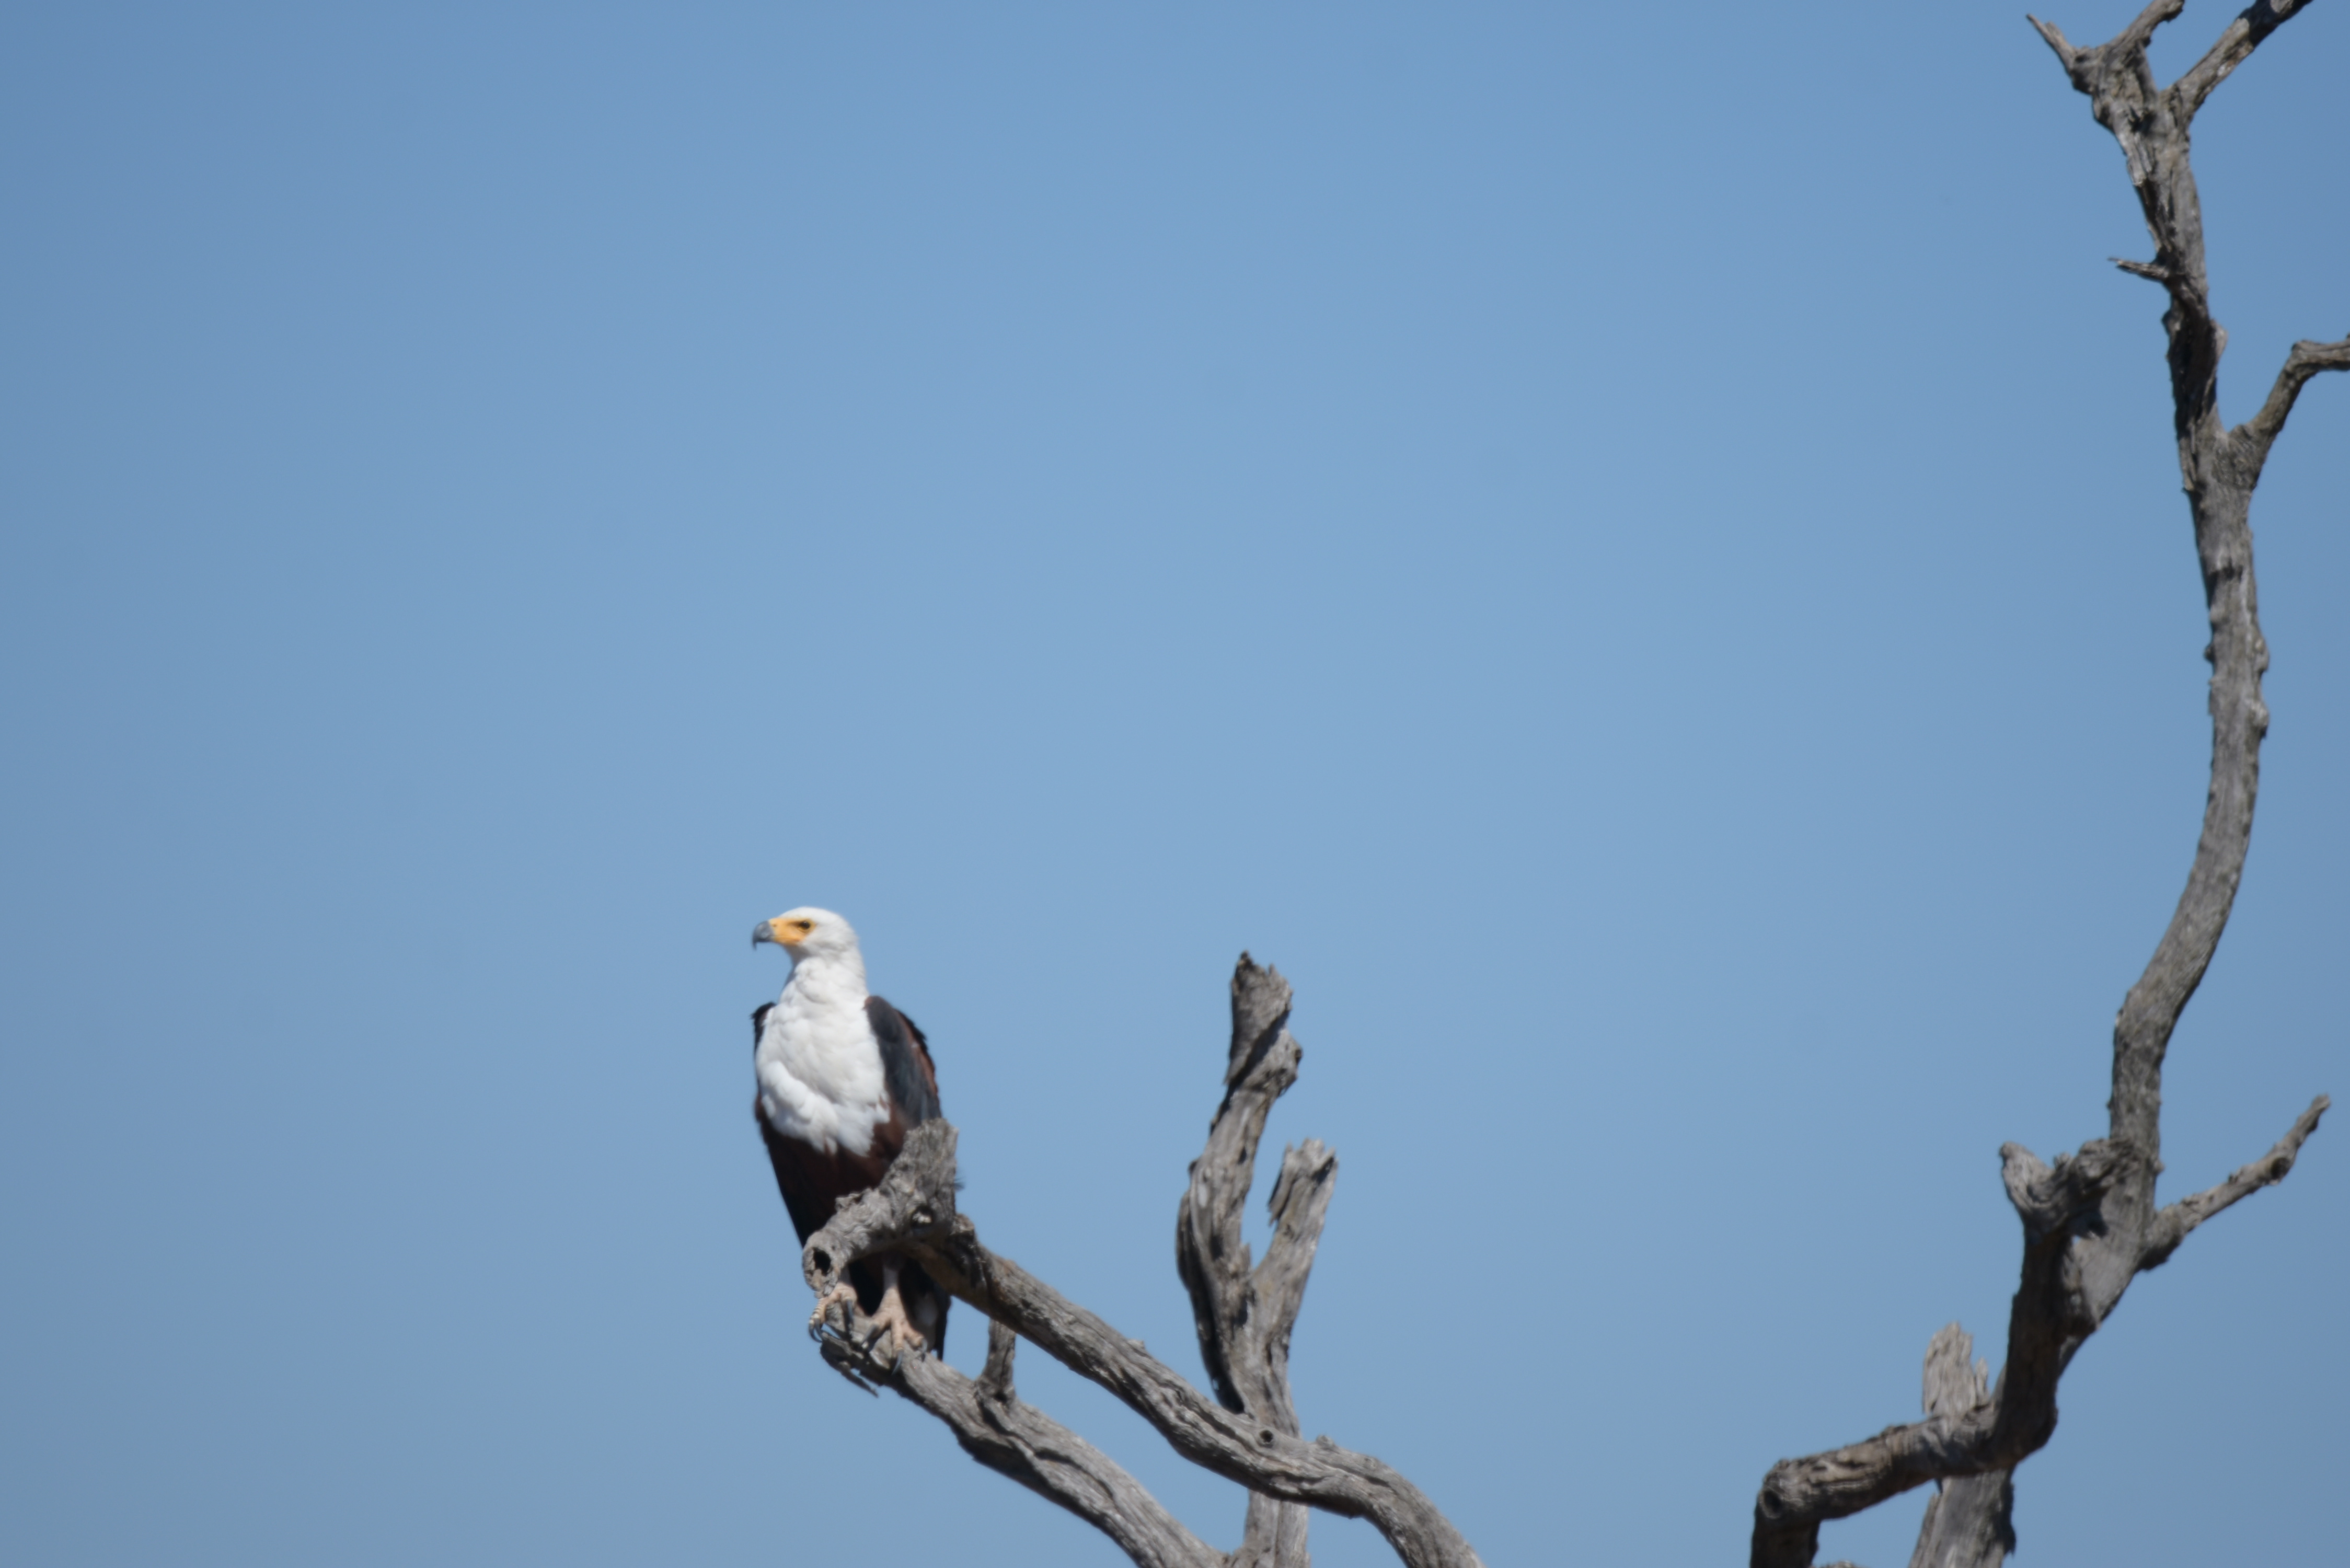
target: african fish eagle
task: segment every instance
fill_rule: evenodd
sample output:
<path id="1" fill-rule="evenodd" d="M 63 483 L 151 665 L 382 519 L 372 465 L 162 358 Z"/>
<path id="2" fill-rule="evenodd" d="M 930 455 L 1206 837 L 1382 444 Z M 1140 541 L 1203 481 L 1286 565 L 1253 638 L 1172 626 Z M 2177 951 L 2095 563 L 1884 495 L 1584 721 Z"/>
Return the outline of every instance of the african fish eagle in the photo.
<path id="1" fill-rule="evenodd" d="M 792 958 L 793 967 L 779 999 L 754 1011 L 754 1114 L 783 1199 L 802 1245 L 833 1216 L 837 1199 L 878 1186 L 913 1127 L 941 1114 L 934 1069 L 922 1032 L 889 1002 L 870 993 L 856 932 L 845 919 L 827 909 L 802 907 L 754 926 L 752 944 L 775 943 Z M 949 1298 L 916 1262 L 885 1252 L 849 1265 L 846 1281 L 820 1302 L 809 1323 L 814 1329 L 831 1308 L 854 1299 L 896 1353 L 942 1348 Z"/>

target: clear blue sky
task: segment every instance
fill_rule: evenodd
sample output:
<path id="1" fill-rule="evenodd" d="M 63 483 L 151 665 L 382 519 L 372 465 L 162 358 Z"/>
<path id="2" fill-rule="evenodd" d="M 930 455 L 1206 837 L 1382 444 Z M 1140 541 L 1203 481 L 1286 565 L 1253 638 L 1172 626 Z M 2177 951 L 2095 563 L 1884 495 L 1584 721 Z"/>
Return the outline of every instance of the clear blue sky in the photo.
<path id="1" fill-rule="evenodd" d="M 1243 947 L 1295 979 L 1306 1066 L 1272 1138 L 1326 1137 L 1344 1164 L 1295 1363 L 1305 1428 L 1387 1457 L 1443 1503 L 1492 1562 L 1737 1562 L 1767 1465 L 1910 1417 L 1928 1337 L 1956 1317 L 1997 1362 L 2018 1246 L 1995 1153 L 2010 1138 L 2050 1156 L 2102 1132 L 2109 1020 L 2177 898 L 2207 776 L 2199 587 L 2170 443 L 2158 291 L 2106 265 L 2147 248 L 2115 146 L 2010 5 L 1799 7 L 13 6 L 1 26 L 1 698 L 7 1040 L 0 1068 L 0 1555 L 23 1564 L 849 1563 L 929 1544 L 983 1564 L 1119 1562 L 1092 1532 L 971 1463 L 918 1411 L 844 1387 L 800 1335 L 808 1299 L 751 1122 L 747 1012 L 785 978 L 752 921 L 812 901 L 861 927 L 877 986 L 930 1029 L 983 1235 L 1197 1376 L 1170 1242 L 1175 1199 L 1218 1093 L 1226 973 Z M 2024 1563 L 2325 1559 L 2349 1463 L 2350 1123 L 2333 1124 L 2301 1167 L 2140 1282 L 2065 1382 L 2061 1431 L 2020 1477 Z M 2307 392 L 2255 504 L 2275 721 L 2243 898 L 2171 1056 L 2168 1194 L 2216 1181 L 2350 1075 L 2340 996 L 2350 870 L 2350 377 Z M 2349 5 L 2297 18 L 2219 92 L 2197 135 L 2231 419 L 2253 409 L 2291 340 L 2350 329 Z M 1024 1386 L 1229 1545 L 1241 1500 L 1032 1351 Z M 1877 1565 L 1906 1560 L 1917 1493 L 1826 1541 Z M 1328 1568 L 1387 1561 L 1367 1527 L 1316 1522 Z M 2119 27 L 2121 0 L 2064 0 L 2053 16 L 2083 42 Z M 2159 54 L 2175 75 L 2230 14 L 2198 4 Z"/>

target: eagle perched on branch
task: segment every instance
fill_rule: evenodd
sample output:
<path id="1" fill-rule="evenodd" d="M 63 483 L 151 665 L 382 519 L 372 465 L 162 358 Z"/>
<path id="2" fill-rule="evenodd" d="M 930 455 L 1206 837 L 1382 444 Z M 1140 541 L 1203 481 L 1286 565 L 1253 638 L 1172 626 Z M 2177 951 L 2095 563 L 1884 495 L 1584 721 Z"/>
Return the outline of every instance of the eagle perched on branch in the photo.
<path id="1" fill-rule="evenodd" d="M 755 1116 L 781 1194 L 802 1245 L 833 1217 L 837 1200 L 879 1185 L 912 1127 L 941 1115 L 934 1067 L 921 1030 L 889 1002 L 869 993 L 857 934 L 846 920 L 829 910 L 802 907 L 754 926 L 752 944 L 775 943 L 791 957 L 794 967 L 778 1000 L 754 1011 Z M 885 1252 L 849 1265 L 846 1282 L 818 1303 L 810 1328 L 852 1296 L 893 1352 L 942 1350 L 949 1298 L 915 1262 Z"/>

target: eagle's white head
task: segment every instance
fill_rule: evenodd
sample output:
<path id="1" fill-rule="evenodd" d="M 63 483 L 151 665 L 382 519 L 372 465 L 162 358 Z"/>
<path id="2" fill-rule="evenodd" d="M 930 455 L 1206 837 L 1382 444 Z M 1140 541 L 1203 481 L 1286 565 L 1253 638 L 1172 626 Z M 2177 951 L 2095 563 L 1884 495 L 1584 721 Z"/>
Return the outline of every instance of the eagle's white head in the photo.
<path id="1" fill-rule="evenodd" d="M 830 910 L 803 906 L 761 922 L 754 928 L 753 945 L 768 942 L 781 946 L 797 964 L 809 960 L 845 961 L 861 971 L 862 964 L 857 934 L 846 919 Z"/>

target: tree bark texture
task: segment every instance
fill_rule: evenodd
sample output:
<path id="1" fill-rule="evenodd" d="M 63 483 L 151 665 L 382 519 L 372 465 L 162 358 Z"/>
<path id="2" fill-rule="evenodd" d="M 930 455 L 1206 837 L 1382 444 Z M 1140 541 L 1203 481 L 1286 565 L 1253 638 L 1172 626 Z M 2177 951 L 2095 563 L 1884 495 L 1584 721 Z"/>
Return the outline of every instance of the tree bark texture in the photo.
<path id="1" fill-rule="evenodd" d="M 1288 1379 L 1288 1346 L 1332 1193 L 1336 1158 L 1315 1139 L 1286 1151 L 1269 1201 L 1274 1229 L 1264 1260 L 1253 1267 L 1243 1233 L 1243 1215 L 1267 1116 L 1275 1101 L 1296 1079 L 1303 1050 L 1285 1028 L 1292 991 L 1276 971 L 1257 966 L 1243 953 L 1232 981 L 1232 1030 L 1224 1096 L 1179 1209 L 1176 1242 L 1178 1272 L 1191 1296 L 1202 1359 L 1220 1404 L 1294 1438 L 1300 1434 Z M 1252 1492 L 1235 1568 L 1306 1568 L 1308 1510 Z"/>
<path id="2" fill-rule="evenodd" d="M 1974 1568 L 1978 1564 L 1997 1565 L 2015 1546 L 2012 1520 L 2013 1495 L 2011 1469 L 2002 1469 L 1939 1482 L 1937 1495 L 1929 1501 L 1909 1568 Z M 1955 1322 L 1939 1332 L 1930 1343 L 1925 1364 L 1923 1406 L 1927 1417 L 1956 1417 L 1990 1400 L 1986 1364 L 1971 1359 L 1972 1340 Z"/>
<path id="3" fill-rule="evenodd" d="M 2350 341 L 2295 343 L 2262 410 L 2232 431 L 2219 417 L 2216 375 L 2227 336 L 2211 316 L 2199 205 L 2189 161 L 2191 119 L 2220 82 L 2306 2 L 2263 0 L 2239 15 L 2199 63 L 2168 88 L 2158 88 L 2145 51 L 2156 27 L 2178 16 L 2184 0 L 2156 0 L 2110 43 L 2076 49 L 2054 26 L 2032 19 L 2098 119 L 2116 137 L 2154 244 L 2153 259 L 2116 265 L 2163 286 L 2176 440 L 2208 604 L 2213 747 L 2207 810 L 2185 889 L 2149 962 L 2123 1002 L 2115 1024 L 2108 1134 L 2048 1166 L 2015 1144 L 2002 1150 L 2007 1192 L 2023 1225 L 2023 1260 L 2010 1319 L 2007 1363 L 1994 1386 L 1963 1369 L 1971 1345 L 1955 1324 L 1938 1334 L 1927 1356 L 1926 1418 L 1837 1450 L 1774 1465 L 1757 1497 L 1751 1559 L 1753 1568 L 1807 1568 L 1816 1551 L 1819 1526 L 1930 1480 L 1941 1487 L 1925 1517 L 1912 1568 L 1997 1568 L 2013 1546 L 2012 1470 L 2054 1432 L 2057 1382 L 2072 1357 L 2109 1315 L 2136 1275 L 2165 1262 L 2197 1224 L 2287 1173 L 2329 1102 L 2321 1095 L 2268 1154 L 2212 1189 L 2159 1209 L 2161 1067 L 2175 1024 L 2207 970 L 2226 924 L 2246 858 L 2268 712 L 2260 690 L 2269 654 L 2259 624 L 2248 506 L 2264 463 L 2302 387 L 2320 370 L 2350 369 Z"/>
<path id="4" fill-rule="evenodd" d="M 1179 1214 L 1178 1255 L 1217 1397 L 1212 1401 L 1104 1321 L 984 1246 L 955 1203 L 955 1127 L 940 1118 L 914 1129 L 880 1186 L 846 1201 L 803 1249 L 804 1276 L 822 1298 L 855 1261 L 885 1251 L 912 1255 L 941 1287 L 991 1320 L 987 1370 L 975 1381 L 923 1355 L 891 1358 L 854 1308 L 839 1308 L 816 1331 L 825 1360 L 861 1386 L 888 1386 L 943 1421 L 973 1457 L 1093 1524 L 1148 1566 L 1305 1563 L 1306 1508 L 1369 1520 L 1409 1568 L 1482 1568 L 1465 1538 L 1411 1481 L 1376 1458 L 1300 1435 L 1287 1381 L 1287 1349 L 1329 1200 L 1336 1158 L 1315 1141 L 1287 1151 L 1271 1199 L 1274 1231 L 1263 1262 L 1251 1268 L 1238 1224 L 1267 1109 L 1295 1080 L 1301 1052 L 1286 1030 L 1288 984 L 1243 955 L 1233 982 L 1233 1031 L 1224 1097 Z M 1117 1463 L 1015 1397 L 1012 1375 L 1015 1339 L 1025 1339 L 1132 1407 L 1185 1458 L 1244 1487 L 1252 1495 L 1242 1548 L 1229 1557 L 1197 1540 Z"/>

